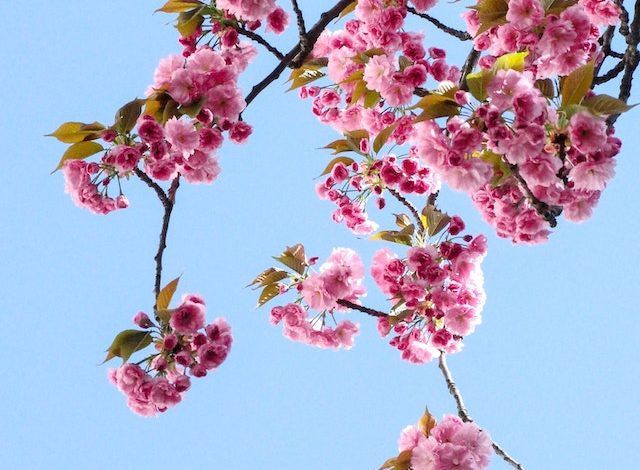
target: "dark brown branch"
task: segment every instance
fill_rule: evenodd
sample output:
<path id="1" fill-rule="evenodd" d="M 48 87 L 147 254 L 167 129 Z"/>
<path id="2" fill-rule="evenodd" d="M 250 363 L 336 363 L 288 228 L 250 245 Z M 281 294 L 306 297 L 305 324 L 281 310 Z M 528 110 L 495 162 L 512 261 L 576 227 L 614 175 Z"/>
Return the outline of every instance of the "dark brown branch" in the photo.
<path id="1" fill-rule="evenodd" d="M 258 34 L 243 27 L 238 26 L 236 30 L 240 34 L 258 43 L 267 49 L 271 53 L 279 60 L 281 60 L 284 58 L 284 54 Z"/>
<path id="2" fill-rule="evenodd" d="M 539 215 L 542 216 L 549 224 L 551 228 L 556 227 L 557 223 L 557 217 L 562 213 L 562 207 L 558 206 L 552 206 L 538 199 L 532 192 L 525 180 L 519 173 L 517 165 L 509 165 L 514 177 L 515 177 L 529 202 Z"/>
<path id="3" fill-rule="evenodd" d="M 166 243 L 170 220 L 171 215 L 175 202 L 175 194 L 179 186 L 179 180 L 180 176 L 178 175 L 173 180 L 168 191 L 168 196 L 165 203 L 163 201 L 164 212 L 161 232 L 159 238 L 159 244 L 157 252 L 154 258 L 156 264 L 154 289 L 155 297 L 157 297 L 161 289 L 162 277 L 162 265 L 163 255 L 166 248 Z"/>
<path id="4" fill-rule="evenodd" d="M 450 394 L 454 398 L 460 419 L 465 422 L 473 422 L 473 421 L 466 408 L 462 396 L 453 379 L 446 362 L 445 353 L 441 351 L 439 362 L 439 367 L 443 375 Z M 496 442 L 492 441 L 492 447 L 495 453 L 511 466 L 519 470 L 524 470 L 524 467 L 503 450 Z"/>
<path id="5" fill-rule="evenodd" d="M 386 187 L 387 191 L 410 211 L 414 219 L 419 230 L 419 234 L 423 234 L 425 229 L 422 219 L 416 207 L 396 190 L 392 188 Z"/>
<path id="6" fill-rule="evenodd" d="M 171 215 L 175 201 L 176 192 L 179 186 L 179 175 L 174 178 L 167 192 L 166 192 L 143 171 L 136 167 L 133 172 L 144 182 L 155 191 L 163 206 L 164 210 L 161 232 L 160 232 L 158 249 L 154 258 L 156 264 L 155 273 L 154 291 L 156 299 L 161 289 L 162 277 L 162 262 L 164 251 L 166 248 L 166 243 L 170 220 Z"/>
<path id="7" fill-rule="evenodd" d="M 624 71 L 625 65 L 625 60 L 620 60 L 617 64 L 604 74 L 599 76 L 596 76 L 593 81 L 593 86 L 602 84 L 607 82 L 615 78 Z"/>
<path id="8" fill-rule="evenodd" d="M 620 17 L 621 23 L 619 29 L 620 33 L 624 36 L 627 46 L 624 55 L 624 70 L 620 85 L 618 98 L 626 103 L 630 97 L 634 72 L 640 63 L 640 54 L 638 50 L 638 46 L 640 42 L 640 0 L 636 0 L 634 7 L 634 13 L 633 20 L 629 23 L 629 15 L 623 4 L 622 0 L 615 0 L 621 11 Z M 608 125 L 613 125 L 619 116 L 618 114 L 609 117 L 607 121 Z"/>
<path id="9" fill-rule="evenodd" d="M 473 71 L 480 57 L 480 51 L 478 51 L 474 48 L 472 48 L 468 55 L 462 68 L 461 73 L 459 85 L 461 90 L 468 91 L 468 86 L 466 80 L 466 76 Z"/>
<path id="10" fill-rule="evenodd" d="M 298 4 L 297 0 L 291 0 L 292 6 L 296 16 L 300 42 L 301 49 L 305 49 L 308 48 L 308 42 L 306 36 L 307 33 L 304 19 L 303 14 Z"/>
<path id="11" fill-rule="evenodd" d="M 455 29 L 448 26 L 441 22 L 437 19 L 427 14 L 418 12 L 412 7 L 407 7 L 407 11 L 428 21 L 442 31 L 462 41 L 467 41 L 472 39 L 472 36 L 468 32 Z"/>
<path id="12" fill-rule="evenodd" d="M 344 299 L 340 299 L 336 301 L 339 305 L 368 314 L 368 315 L 380 318 L 385 318 L 391 316 L 387 313 L 383 312 L 363 306 Z"/>
<path id="13" fill-rule="evenodd" d="M 317 22 L 304 36 L 307 41 L 304 48 L 300 40 L 283 58 L 280 62 L 264 79 L 254 86 L 245 99 L 247 106 L 270 84 L 279 78 L 282 72 L 288 67 L 297 68 L 302 64 L 310 52 L 318 38 L 324 29 L 331 21 L 337 17 L 344 8 L 350 4 L 352 0 L 340 0 L 330 9 L 323 13 Z"/>
<path id="14" fill-rule="evenodd" d="M 144 182 L 151 188 L 155 191 L 158 197 L 164 206 L 168 201 L 168 196 L 160 186 L 156 183 L 143 171 L 136 167 L 133 172 Z"/>

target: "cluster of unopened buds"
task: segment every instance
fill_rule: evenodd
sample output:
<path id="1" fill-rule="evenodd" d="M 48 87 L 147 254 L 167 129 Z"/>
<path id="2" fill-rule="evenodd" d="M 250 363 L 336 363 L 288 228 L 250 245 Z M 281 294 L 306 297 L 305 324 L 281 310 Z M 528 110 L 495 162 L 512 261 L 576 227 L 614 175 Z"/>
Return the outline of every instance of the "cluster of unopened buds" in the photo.
<path id="1" fill-rule="evenodd" d="M 482 234 L 474 238 L 470 235 L 458 236 L 464 228 L 463 220 L 455 216 L 450 219 L 445 239 L 433 244 L 409 248 L 406 259 L 400 258 L 388 249 L 379 250 L 374 255 L 371 270 L 372 277 L 383 293 L 389 296 L 393 306 L 391 315 L 378 318 L 378 328 L 381 335 L 393 334 L 390 344 L 400 350 L 402 359 L 414 363 L 424 363 L 439 355 L 441 350 L 450 353 L 461 350 L 463 337 L 470 334 L 481 320 L 480 313 L 484 305 L 486 296 L 483 287 L 483 277 L 480 264 L 486 253 L 486 239 Z"/>
<path id="2" fill-rule="evenodd" d="M 446 415 L 438 424 L 427 411 L 418 424 L 406 427 L 401 433 L 398 444 L 399 452 L 397 457 L 387 460 L 380 470 L 389 470 L 397 468 L 410 468 L 414 470 L 448 470 L 452 469 L 471 470 L 482 470 L 488 468 L 492 451 L 492 442 L 489 435 L 472 422 L 464 422 L 456 416 Z"/>
<path id="3" fill-rule="evenodd" d="M 179 403 L 190 386 L 190 377 L 203 377 L 220 366 L 226 358 L 232 345 L 231 329 L 225 319 L 219 318 L 205 326 L 205 302 L 200 296 L 193 294 L 186 294 L 177 308 L 159 313 L 169 321 L 161 321 L 158 326 L 143 312 L 138 313 L 132 321 L 144 331 L 130 330 L 121 333 L 109 350 L 114 355 L 120 355 L 127 340 L 127 336 L 138 343 L 133 346 L 134 350 L 152 343 L 157 352 L 136 364 L 126 363 L 117 369 L 110 369 L 109 374 L 110 381 L 128 398 L 128 405 L 132 411 L 143 416 L 154 416 Z M 144 370 L 139 364 L 146 363 Z"/>

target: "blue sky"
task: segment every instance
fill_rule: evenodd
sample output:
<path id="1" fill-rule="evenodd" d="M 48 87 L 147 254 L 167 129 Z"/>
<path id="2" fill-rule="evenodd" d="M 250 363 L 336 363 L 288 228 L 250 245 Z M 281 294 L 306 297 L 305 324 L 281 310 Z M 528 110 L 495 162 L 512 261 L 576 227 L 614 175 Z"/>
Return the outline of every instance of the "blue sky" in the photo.
<path id="1" fill-rule="evenodd" d="M 256 293 L 243 287 L 287 245 L 304 242 L 308 253 L 326 258 L 335 245 L 357 249 L 367 264 L 380 243 L 356 238 L 330 220 L 331 204 L 316 199 L 312 182 L 331 158 L 321 148 L 336 135 L 315 121 L 307 103 L 288 92 L 282 78 L 260 95 L 244 116 L 256 128 L 249 144 L 225 147 L 219 155 L 223 173 L 213 186 L 182 186 L 178 195 L 166 254 L 165 280 L 183 274 L 179 292 L 200 292 L 208 302 L 208 316 L 225 316 L 234 328 L 235 344 L 229 359 L 216 373 L 195 382 L 181 405 L 156 419 L 142 419 L 127 410 L 122 395 L 106 381 L 106 366 L 98 365 L 115 333 L 129 327 L 132 315 L 153 305 L 153 261 L 161 220 L 161 206 L 148 188 L 134 179 L 124 185 L 132 207 L 105 217 L 76 208 L 64 193 L 61 173 L 50 175 L 65 146 L 43 136 L 67 120 L 110 122 L 118 106 L 143 93 L 160 58 L 179 50 L 169 16 L 152 13 L 160 1 L 52 2 L 37 0 L 26 5 L 0 2 L 4 26 L 0 31 L 0 101 L 4 109 L 1 128 L 5 166 L 0 189 L 4 218 L 0 231 L 3 343 L 0 401 L 0 460 L 7 469 L 94 469 L 172 467 L 351 469 L 374 469 L 394 453 L 401 428 L 416 421 L 427 404 L 437 418 L 456 411 L 435 363 L 419 366 L 407 365 L 377 334 L 374 321 L 354 314 L 362 328 L 352 351 L 323 351 L 288 341 L 268 323 L 268 308 L 255 310 Z M 470 231 L 489 235 L 489 253 L 483 264 L 488 299 L 481 324 L 465 342 L 465 350 L 448 360 L 472 417 L 528 469 L 568 469 L 636 468 L 638 459 L 636 422 L 640 419 L 637 293 L 639 268 L 638 110 L 620 118 L 617 132 L 625 144 L 618 158 L 617 176 L 604 193 L 593 218 L 580 226 L 563 222 L 547 244 L 533 247 L 515 246 L 494 236 L 464 195 L 445 192 L 439 201 L 444 210 L 464 216 Z M 245 91 L 272 68 L 272 59 L 262 54 L 242 81 Z M 434 45 L 450 45 L 463 57 L 463 48 L 425 28 Z M 383 299 L 370 281 L 367 305 L 384 308 Z M 440 10 L 456 17 L 464 5 L 446 3 Z M 311 11 L 315 18 L 321 8 L 314 2 L 301 2 Z M 491 468 L 509 468 L 494 458 Z M 284 50 L 292 37 L 280 38 Z M 637 88 L 630 101 L 640 102 Z"/>

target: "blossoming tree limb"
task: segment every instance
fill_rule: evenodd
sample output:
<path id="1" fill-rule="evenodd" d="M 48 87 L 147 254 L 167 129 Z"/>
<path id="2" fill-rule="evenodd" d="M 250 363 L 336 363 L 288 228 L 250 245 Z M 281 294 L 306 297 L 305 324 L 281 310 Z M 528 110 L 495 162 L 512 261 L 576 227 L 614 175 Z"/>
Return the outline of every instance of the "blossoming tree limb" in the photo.
<path id="1" fill-rule="evenodd" d="M 403 255 L 385 247 L 374 254 L 370 270 L 374 282 L 391 304 L 384 309 L 363 305 L 365 267 L 358 253 L 349 248 L 336 248 L 316 271 L 317 256 L 307 257 L 303 244 L 291 245 L 249 284 L 259 291 L 259 307 L 281 295 L 293 298 L 270 310 L 271 324 L 281 324 L 287 338 L 321 348 L 350 349 L 360 326 L 350 320 L 337 319 L 353 310 L 376 318 L 379 331 L 407 362 L 422 364 L 437 358 L 447 387 L 455 402 L 458 416 L 447 416 L 438 424 L 427 410 L 417 425 L 406 428 L 401 435 L 398 455 L 384 463 L 382 469 L 414 469 L 487 468 L 491 449 L 513 467 L 524 468 L 472 422 L 444 357 L 462 350 L 464 337 L 476 330 L 485 300 L 481 263 L 487 251 L 485 236 L 466 234 L 463 218 L 443 212 L 437 199 L 442 184 L 467 194 L 496 234 L 517 244 L 546 242 L 561 215 L 572 223 L 589 219 L 614 170 L 621 143 L 612 126 L 628 106 L 633 77 L 640 61 L 640 2 L 636 2 L 632 19 L 621 0 L 480 0 L 465 13 L 466 32 L 451 27 L 427 13 L 436 0 L 339 0 L 311 25 L 296 0 L 287 6 L 297 26 L 298 40 L 285 54 L 267 36 L 284 32 L 291 15 L 273 0 L 254 1 L 236 0 L 168 0 L 158 10 L 178 15 L 176 22 L 184 52 L 161 59 L 144 99 L 135 99 L 118 110 L 113 124 L 66 122 L 50 135 L 69 145 L 58 165 L 65 175 L 65 189 L 77 205 L 102 215 L 129 206 L 120 182 L 134 175 L 155 192 L 164 210 L 155 268 L 153 318 L 141 311 L 132 319 L 139 329 L 119 332 L 108 350 L 106 361 L 119 356 L 124 364 L 108 373 L 111 381 L 127 398 L 130 409 L 143 416 L 156 415 L 179 403 L 194 377 L 203 377 L 224 363 L 232 343 L 231 328 L 222 317 L 206 325 L 204 298 L 195 294 L 184 294 L 178 307 L 170 308 L 180 278 L 163 285 L 163 259 L 171 217 L 180 183 L 212 183 L 220 172 L 217 155 L 225 139 L 241 145 L 253 131 L 242 115 L 250 104 L 289 68 L 291 88 L 312 102 L 312 114 L 342 136 L 324 147 L 334 153 L 315 189 L 319 197 L 334 204 L 333 220 L 346 226 L 352 233 L 403 246 Z M 462 67 L 449 64 L 445 49 L 426 44 L 424 34 L 410 30 L 414 19 L 462 41 L 473 41 Z M 246 38 L 276 58 L 277 65 L 243 97 L 237 80 L 258 51 Z M 390 209 L 387 198 L 403 212 L 394 213 L 395 228 L 383 230 L 369 216 L 368 204 L 382 211 Z M 618 97 L 595 93 L 595 86 L 619 79 Z M 136 363 L 128 362 L 133 354 L 152 346 L 153 351 Z M 336 18 L 344 29 L 326 29 Z M 114 199 L 108 192 L 115 181 L 118 193 Z M 99 154 L 97 163 L 86 159 Z"/>

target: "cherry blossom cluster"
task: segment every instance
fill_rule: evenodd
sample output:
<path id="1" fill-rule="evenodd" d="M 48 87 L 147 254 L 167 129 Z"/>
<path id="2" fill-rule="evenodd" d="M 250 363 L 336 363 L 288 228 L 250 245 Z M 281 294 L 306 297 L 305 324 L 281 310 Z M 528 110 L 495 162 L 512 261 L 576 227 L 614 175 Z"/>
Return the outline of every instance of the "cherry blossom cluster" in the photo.
<path id="1" fill-rule="evenodd" d="M 351 231 L 356 234 L 369 234 L 377 229 L 378 225 L 369 219 L 365 207 L 367 199 L 372 195 L 377 195 L 376 205 L 380 209 L 384 208 L 386 203 L 382 195 L 385 188 L 396 189 L 406 194 L 424 195 L 433 193 L 439 189 L 439 180 L 432 170 L 424 166 L 418 158 L 410 156 L 399 158 L 392 154 L 388 154 L 381 158 L 375 158 L 370 155 L 361 163 L 353 162 L 347 167 L 344 162 L 339 161 L 333 166 L 329 175 L 324 181 L 317 184 L 316 189 L 319 198 L 331 201 L 338 206 L 331 216 L 338 223 L 344 222 Z M 369 140 L 363 137 L 360 141 L 360 150 L 364 153 L 369 151 Z"/>
<path id="2" fill-rule="evenodd" d="M 486 253 L 486 239 L 482 234 L 474 238 L 470 235 L 458 236 L 464 228 L 463 220 L 454 215 L 450 220 L 445 239 L 437 243 L 409 249 L 406 258 L 402 259 L 388 249 L 381 249 L 374 254 L 371 270 L 372 277 L 383 293 L 388 296 L 393 305 L 392 316 L 378 318 L 378 329 L 382 337 L 392 333 L 390 344 L 401 352 L 402 359 L 418 364 L 428 362 L 442 351 L 452 353 L 461 350 L 463 337 L 470 334 L 481 321 L 480 313 L 486 298 L 483 286 L 483 277 L 480 264 Z"/>
<path id="3" fill-rule="evenodd" d="M 216 0 L 216 7 L 224 11 L 227 15 L 232 16 L 241 21 L 246 22 L 248 30 L 256 30 L 261 26 L 261 22 L 266 20 L 266 25 L 267 31 L 272 31 L 277 34 L 282 33 L 288 25 L 289 19 L 288 14 L 272 0 L 253 1 L 251 0 Z"/>
<path id="4" fill-rule="evenodd" d="M 354 335 L 358 333 L 358 325 L 348 320 L 335 321 L 334 313 L 348 310 L 348 308 L 340 304 L 340 300 L 356 303 L 367 293 L 362 283 L 364 276 L 364 267 L 360 258 L 355 251 L 347 248 L 335 248 L 327 260 L 320 267 L 319 271 L 310 273 L 290 286 L 295 288 L 299 295 L 297 302 L 272 308 L 269 321 L 274 325 L 282 322 L 284 327 L 283 334 L 290 339 L 323 348 L 352 348 Z M 313 319 L 308 318 L 308 308 L 319 312 Z M 329 326 L 329 317 L 336 323 L 335 327 Z M 283 293 L 289 287 L 282 286 Z M 306 305 L 305 309 L 300 305 Z"/>
<path id="5" fill-rule="evenodd" d="M 363 204 L 371 193 L 380 195 L 384 186 L 406 194 L 435 191 L 437 184 L 416 183 L 415 178 L 408 180 L 400 165 L 379 165 L 373 156 L 385 143 L 410 144 L 410 161 L 418 160 L 434 181 L 441 179 L 451 187 L 469 194 L 485 219 L 495 228 L 498 235 L 518 243 L 538 243 L 546 240 L 560 213 L 569 221 L 580 222 L 590 217 L 602 190 L 614 175 L 615 157 L 621 145 L 605 122 L 607 115 L 579 105 L 583 96 L 574 101 L 574 108 L 556 105 L 553 98 L 568 90 L 556 89 L 548 79 L 544 95 L 540 79 L 558 75 L 568 76 L 590 60 L 600 60 L 597 43 L 600 26 L 614 23 L 619 9 L 611 0 L 582 1 L 572 6 L 560 4 L 546 12 L 539 0 L 509 1 L 505 22 L 476 36 L 476 49 L 492 51 L 495 55 L 482 57 L 483 87 L 472 96 L 452 83 L 459 80 L 459 69 L 446 65 L 444 51 L 437 48 L 424 49 L 422 36 L 402 30 L 406 8 L 405 2 L 358 1 L 354 20 L 348 21 L 344 30 L 323 33 L 314 49 L 308 72 L 317 78 L 318 64 L 325 64 L 328 77 L 336 84 L 328 87 L 302 86 L 300 96 L 311 97 L 313 114 L 345 135 L 347 145 L 333 146 L 337 153 L 352 151 L 365 157 L 366 161 L 334 165 L 331 175 L 316 188 L 318 195 L 338 205 L 332 217 L 358 234 L 373 232 L 377 225 L 369 220 Z M 495 57 L 526 49 L 521 66 L 497 62 Z M 466 16 L 471 34 L 479 32 L 480 4 Z M 424 96 L 422 87 L 430 75 L 439 87 L 412 107 L 416 95 Z M 372 169 L 378 169 L 384 185 L 372 181 Z M 418 2 L 416 9 L 423 12 L 432 2 Z M 447 117 L 444 125 L 429 116 Z M 378 199 L 379 207 L 384 206 L 384 199 Z M 570 56 L 560 61 L 559 54 Z"/>
<path id="6" fill-rule="evenodd" d="M 246 104 L 237 83 L 238 75 L 243 72 L 255 54 L 254 47 L 245 43 L 217 51 L 205 46 L 199 48 L 186 58 L 179 55 L 171 55 L 161 60 L 154 74 L 154 82 L 147 92 L 146 113 L 137 119 L 137 135 L 108 128 L 101 132 L 100 137 L 110 145 L 98 163 L 79 160 L 67 160 L 64 165 L 65 188 L 76 204 L 97 213 L 105 214 L 128 206 L 128 202 L 122 194 L 120 179 L 129 177 L 142 160 L 146 174 L 157 181 L 166 181 L 180 175 L 189 183 L 212 183 L 220 173 L 216 152 L 224 141 L 223 131 L 233 143 L 244 143 L 251 133 L 251 126 L 240 120 L 239 116 Z M 108 196 L 108 186 L 114 179 L 118 181 L 119 196 L 114 199 Z M 173 107 L 173 112 L 167 113 Z"/>
<path id="7" fill-rule="evenodd" d="M 129 409 L 142 416 L 154 416 L 179 403 L 182 399 L 183 395 L 190 387 L 190 377 L 203 377 L 220 366 L 228 356 L 232 343 L 231 329 L 225 319 L 219 318 L 205 326 L 205 302 L 200 296 L 193 294 L 185 294 L 180 305 L 175 309 L 168 311 L 170 317 L 168 322 L 159 327 L 143 312 L 138 313 L 133 320 L 136 325 L 149 330 L 149 334 L 154 337 L 153 343 L 157 352 L 145 359 L 147 366 L 144 370 L 137 364 L 126 363 L 117 369 L 109 369 L 109 380 L 127 397 Z"/>
<path id="8" fill-rule="evenodd" d="M 425 434 L 424 430 L 419 425 L 407 426 L 401 433 L 398 445 L 400 453 L 410 453 L 410 462 L 412 470 L 449 470 L 453 469 L 466 470 L 480 470 L 488 468 L 492 452 L 492 443 L 489 435 L 472 422 L 464 422 L 456 416 L 447 415 Z"/>
<path id="9" fill-rule="evenodd" d="M 468 31 L 475 36 L 474 47 L 480 51 L 488 51 L 492 54 L 483 58 L 481 64 L 489 64 L 498 56 L 517 51 L 528 51 L 528 69 L 533 70 L 537 78 L 545 78 L 557 75 L 565 76 L 575 69 L 591 60 L 602 60 L 598 42 L 600 26 L 617 24 L 620 11 L 613 0 L 583 0 L 559 12 L 557 8 L 545 11 L 544 1 L 536 0 L 509 0 L 505 24 L 494 26 L 478 35 L 480 23 L 478 10 L 473 9 L 464 15 Z"/>

